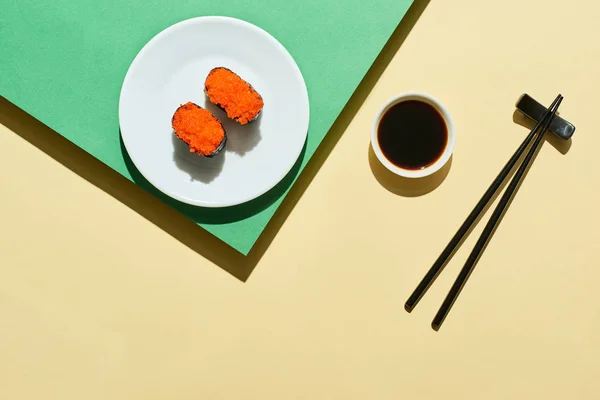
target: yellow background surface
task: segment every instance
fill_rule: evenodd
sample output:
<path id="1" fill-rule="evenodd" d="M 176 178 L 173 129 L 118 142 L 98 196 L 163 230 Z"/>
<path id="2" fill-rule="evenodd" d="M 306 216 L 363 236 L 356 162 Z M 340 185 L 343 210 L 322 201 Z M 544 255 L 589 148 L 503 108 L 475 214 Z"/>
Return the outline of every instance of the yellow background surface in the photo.
<path id="1" fill-rule="evenodd" d="M 0 100 L 0 399 L 456 399 L 597 399 L 600 392 L 600 241 L 597 233 L 600 222 L 600 133 L 597 127 L 600 60 L 600 5 L 593 1 L 506 0 L 499 2 L 468 0 L 418 2 L 378 59 L 254 251 L 245 259 L 13 106 Z M 403 310 L 405 300 L 529 130 L 513 121 L 514 103 L 524 91 L 547 105 L 560 93 L 565 95 L 560 114 L 578 127 L 571 144 L 546 142 L 496 233 L 439 333 L 431 330 L 430 323 L 481 230 L 481 223 L 411 315 Z M 448 176 L 436 189 L 417 187 L 387 174 L 369 152 L 369 129 L 375 112 L 391 95 L 408 90 L 426 91 L 444 101 L 457 125 L 457 144 Z"/>

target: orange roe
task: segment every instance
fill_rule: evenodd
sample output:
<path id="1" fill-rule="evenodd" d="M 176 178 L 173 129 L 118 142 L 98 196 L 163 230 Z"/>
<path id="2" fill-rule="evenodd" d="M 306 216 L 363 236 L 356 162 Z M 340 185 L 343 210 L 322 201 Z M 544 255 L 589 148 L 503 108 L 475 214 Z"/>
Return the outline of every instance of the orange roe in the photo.
<path id="1" fill-rule="evenodd" d="M 177 137 L 184 141 L 189 147 L 191 151 L 206 156 L 213 154 L 224 139 L 225 132 L 219 120 L 209 111 L 191 102 L 188 102 L 178 108 L 172 118 L 172 126 Z"/>
<path id="2" fill-rule="evenodd" d="M 262 109 L 264 104 L 263 100 L 259 93 L 254 90 L 251 85 L 229 69 L 222 67 L 218 67 L 211 70 L 206 79 L 205 84 L 205 92 L 212 103 L 218 105 L 226 111 L 228 117 L 244 125 L 256 118 L 256 117 Z"/>

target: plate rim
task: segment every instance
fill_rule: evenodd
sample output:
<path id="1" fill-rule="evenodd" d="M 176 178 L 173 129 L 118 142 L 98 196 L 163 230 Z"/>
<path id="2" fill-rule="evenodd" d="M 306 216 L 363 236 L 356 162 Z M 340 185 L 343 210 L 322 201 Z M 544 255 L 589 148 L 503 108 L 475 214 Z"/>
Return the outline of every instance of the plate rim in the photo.
<path id="1" fill-rule="evenodd" d="M 237 18 L 218 15 L 207 15 L 194 17 L 179 21 L 163 29 L 146 42 L 143 47 L 139 50 L 129 66 L 122 83 L 119 96 L 118 116 L 120 137 L 131 161 L 142 176 L 161 193 L 177 201 L 194 206 L 210 208 L 224 208 L 244 204 L 260 197 L 274 188 L 287 176 L 297 162 L 307 141 L 310 118 L 310 104 L 307 85 L 299 66 L 291 54 L 277 39 L 264 29 L 250 22 Z M 123 109 L 123 99 L 127 84 L 144 55 L 153 44 L 172 31 L 188 25 L 212 21 L 219 21 L 237 24 L 256 31 L 263 37 L 277 47 L 284 58 L 287 58 L 302 86 L 307 109 L 307 114 L 302 145 L 298 147 L 295 155 L 282 170 L 282 174 L 271 184 L 265 186 L 265 188 L 249 196 L 233 201 L 209 202 L 190 198 L 166 191 L 149 176 L 135 163 L 130 151 L 132 144 L 128 146 L 126 137 L 123 133 L 122 121 Z"/>

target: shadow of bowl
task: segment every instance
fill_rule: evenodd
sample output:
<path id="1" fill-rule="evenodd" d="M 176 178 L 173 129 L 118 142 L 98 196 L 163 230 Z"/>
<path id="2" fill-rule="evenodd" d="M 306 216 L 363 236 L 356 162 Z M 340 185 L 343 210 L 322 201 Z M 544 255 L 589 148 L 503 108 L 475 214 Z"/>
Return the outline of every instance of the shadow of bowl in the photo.
<path id="1" fill-rule="evenodd" d="M 370 167 L 373 174 L 377 181 L 386 189 L 390 192 L 403 197 L 418 197 L 427 194 L 431 192 L 441 185 L 447 176 L 451 168 L 452 162 L 452 155 L 448 161 L 441 169 L 429 176 L 417 179 L 413 178 L 407 178 L 399 176 L 388 170 L 378 159 L 374 152 L 371 143 L 368 150 L 368 158 Z"/>

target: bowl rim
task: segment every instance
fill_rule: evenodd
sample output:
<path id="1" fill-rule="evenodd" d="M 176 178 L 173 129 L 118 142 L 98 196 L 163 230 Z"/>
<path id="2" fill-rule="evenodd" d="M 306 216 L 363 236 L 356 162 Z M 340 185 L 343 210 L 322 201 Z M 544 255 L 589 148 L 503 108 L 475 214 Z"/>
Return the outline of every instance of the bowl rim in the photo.
<path id="1" fill-rule="evenodd" d="M 371 145 L 374 152 L 379 161 L 390 171 L 395 174 L 407 178 L 422 178 L 433 174 L 441 169 L 448 161 L 453 154 L 456 142 L 456 136 L 454 120 L 447 107 L 438 99 L 433 96 L 423 92 L 413 91 L 396 94 L 381 105 L 373 120 L 371 130 Z M 383 153 L 379 144 L 377 131 L 382 117 L 388 109 L 397 104 L 410 100 L 417 100 L 422 101 L 434 107 L 440 114 L 444 120 L 448 131 L 448 140 L 441 157 L 432 164 L 421 169 L 416 170 L 412 170 L 401 168 L 395 165 L 388 160 Z"/>

